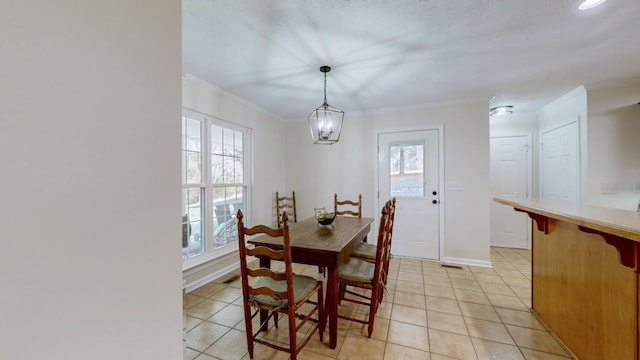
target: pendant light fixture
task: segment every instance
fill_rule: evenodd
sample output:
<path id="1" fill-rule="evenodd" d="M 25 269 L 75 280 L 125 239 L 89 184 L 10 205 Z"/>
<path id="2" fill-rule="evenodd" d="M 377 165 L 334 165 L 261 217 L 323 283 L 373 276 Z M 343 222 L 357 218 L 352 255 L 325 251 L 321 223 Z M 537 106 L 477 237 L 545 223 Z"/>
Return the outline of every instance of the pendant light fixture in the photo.
<path id="1" fill-rule="evenodd" d="M 320 70 L 324 75 L 324 99 L 323 104 L 312 112 L 308 118 L 310 128 L 313 141 L 316 144 L 334 144 L 339 140 L 344 113 L 343 111 L 331 106 L 327 103 L 326 90 L 326 78 L 327 74 L 332 68 L 328 66 L 321 66 Z"/>

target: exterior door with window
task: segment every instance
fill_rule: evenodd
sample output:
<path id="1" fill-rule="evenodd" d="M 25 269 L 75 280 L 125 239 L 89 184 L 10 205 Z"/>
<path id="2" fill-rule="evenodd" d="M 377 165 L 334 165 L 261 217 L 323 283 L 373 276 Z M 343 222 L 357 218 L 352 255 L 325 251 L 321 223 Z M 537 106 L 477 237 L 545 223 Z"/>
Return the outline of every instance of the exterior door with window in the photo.
<path id="1" fill-rule="evenodd" d="M 439 225 L 440 221 L 439 170 L 439 130 L 429 130 L 383 133 L 378 134 L 379 161 L 378 172 L 379 194 L 379 205 L 391 198 L 396 196 L 396 211 L 392 244 L 392 254 L 402 256 L 430 259 L 440 259 L 440 246 Z"/>

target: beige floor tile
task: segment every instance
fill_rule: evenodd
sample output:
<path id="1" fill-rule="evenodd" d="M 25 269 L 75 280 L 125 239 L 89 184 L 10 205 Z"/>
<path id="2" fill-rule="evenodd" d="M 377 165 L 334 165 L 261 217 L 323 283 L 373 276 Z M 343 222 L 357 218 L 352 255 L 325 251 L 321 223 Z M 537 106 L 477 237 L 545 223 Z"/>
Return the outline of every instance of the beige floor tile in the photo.
<path id="1" fill-rule="evenodd" d="M 469 318 L 464 318 L 469 332 L 469 335 L 473 337 L 511 345 L 516 345 L 506 327 L 502 323 L 484 320 Z"/>
<path id="2" fill-rule="evenodd" d="M 500 322 L 500 319 L 492 306 L 465 302 L 460 301 L 459 303 L 461 311 L 463 316 L 473 318 L 498 322 Z"/>
<path id="3" fill-rule="evenodd" d="M 353 334 L 348 334 L 337 358 L 346 360 L 351 359 L 360 359 L 382 360 L 384 355 L 385 342 Z"/>
<path id="4" fill-rule="evenodd" d="M 287 352 L 277 350 L 266 346 L 261 344 L 255 344 L 254 349 L 254 355 L 253 360 L 288 360 L 290 357 Z M 240 360 L 249 360 L 250 358 L 248 353 Z"/>
<path id="5" fill-rule="evenodd" d="M 497 294 L 502 295 L 515 296 L 515 295 L 509 286 L 505 284 L 504 284 L 483 283 L 481 286 L 482 290 L 486 292 L 488 294 Z"/>
<path id="6" fill-rule="evenodd" d="M 395 344 L 388 343 L 385 348 L 384 360 L 430 360 L 430 356 L 428 352 L 408 347 Z"/>
<path id="7" fill-rule="evenodd" d="M 434 285 L 448 287 L 452 287 L 452 285 L 451 281 L 448 276 L 445 277 L 441 276 L 432 276 L 434 275 L 425 274 L 424 279 L 424 284 L 427 285 Z"/>
<path id="8" fill-rule="evenodd" d="M 545 330 L 545 328 L 531 311 L 522 311 L 510 309 L 502 308 L 495 308 L 496 311 L 501 319 L 503 323 L 523 327 L 541 330 Z"/>
<path id="9" fill-rule="evenodd" d="M 564 356 L 568 355 L 565 351 L 552 336 L 546 331 L 537 330 L 510 325 L 505 325 L 518 346 L 540 351 Z"/>
<path id="10" fill-rule="evenodd" d="M 242 358 L 247 352 L 247 342 L 245 333 L 232 329 L 219 339 L 214 344 L 204 351 L 207 354 L 222 360 L 237 360 Z"/>
<path id="11" fill-rule="evenodd" d="M 457 300 L 474 303 L 489 305 L 492 305 L 484 292 L 480 291 L 461 289 L 454 289 L 455 294 Z"/>
<path id="12" fill-rule="evenodd" d="M 439 354 L 437 354 L 431 353 L 431 360 L 458 360 L 455 358 Z"/>
<path id="13" fill-rule="evenodd" d="M 390 320 L 378 317 L 374 321 L 374 325 L 372 333 L 371 338 L 379 340 L 386 341 L 387 337 Z M 353 333 L 358 335 L 368 337 L 368 324 L 364 324 L 353 322 L 349 329 L 349 333 Z"/>
<path id="14" fill-rule="evenodd" d="M 481 285 L 484 283 L 489 284 L 493 283 L 494 284 L 499 284 L 503 285 L 507 283 L 503 280 L 503 278 L 496 274 L 482 274 L 474 273 L 474 275 L 476 279 Z"/>
<path id="15" fill-rule="evenodd" d="M 425 288 L 424 283 L 420 282 L 421 283 L 415 282 L 410 282 L 402 280 L 398 280 L 396 283 L 395 287 L 396 291 L 399 291 L 424 295 L 425 291 Z"/>
<path id="16" fill-rule="evenodd" d="M 199 354 L 200 356 L 200 352 L 185 347 L 183 353 L 183 360 L 191 360 L 195 359 Z"/>
<path id="17" fill-rule="evenodd" d="M 230 330 L 230 328 L 220 325 L 204 321 L 193 329 L 187 332 L 185 339 L 186 346 L 199 351 L 203 351 L 213 344 L 215 342 Z"/>
<path id="18" fill-rule="evenodd" d="M 464 289 L 469 290 L 482 291 L 482 289 L 479 284 L 475 279 L 465 279 L 451 278 L 451 283 L 454 288 Z"/>
<path id="19" fill-rule="evenodd" d="M 474 338 L 471 339 L 475 348 L 478 360 L 525 360 L 519 349 L 515 346 Z"/>
<path id="20" fill-rule="evenodd" d="M 449 314 L 435 311 L 428 311 L 428 327 L 434 329 L 455 333 L 463 335 L 469 335 L 465 322 L 462 316 Z"/>
<path id="21" fill-rule="evenodd" d="M 437 266 L 439 267 L 427 266 L 423 265 L 422 270 L 423 268 L 423 274 L 426 278 L 427 276 L 440 277 L 448 278 L 449 276 L 447 271 L 439 265 Z"/>
<path id="22" fill-rule="evenodd" d="M 427 310 L 432 311 L 437 311 L 457 315 L 461 315 L 460 306 L 459 308 L 458 301 L 450 299 L 441 298 L 437 297 L 427 296 L 426 298 L 427 306 Z"/>
<path id="23" fill-rule="evenodd" d="M 452 269 L 450 268 L 446 270 L 448 274 L 451 279 L 473 280 L 475 281 L 475 277 L 472 272 L 458 269 Z"/>
<path id="24" fill-rule="evenodd" d="M 192 329 L 205 320 L 194 317 L 189 316 L 185 316 L 184 319 L 184 329 L 188 331 Z"/>
<path id="25" fill-rule="evenodd" d="M 439 354 L 452 357 L 456 359 L 465 360 L 475 360 L 477 359 L 475 351 L 470 337 L 468 336 L 451 333 L 434 329 L 429 329 L 430 348 L 432 354 Z"/>
<path id="26" fill-rule="evenodd" d="M 391 320 L 403 322 L 425 327 L 427 326 L 427 313 L 425 309 L 407 306 L 397 304 L 399 305 L 394 305 L 393 310 L 391 316 Z"/>
<path id="27" fill-rule="evenodd" d="M 496 294 L 489 294 L 488 292 L 487 296 L 492 305 L 496 307 L 507 308 L 525 311 L 529 309 L 524 303 L 521 299 L 516 296 L 511 296 Z"/>
<path id="28" fill-rule="evenodd" d="M 335 357 L 331 357 L 316 353 L 310 350 L 308 350 L 305 346 L 298 354 L 298 359 L 311 360 L 331 360 L 335 359 Z"/>
<path id="29" fill-rule="evenodd" d="M 198 304 L 206 299 L 205 297 L 204 297 L 189 293 L 188 293 L 183 296 L 183 307 L 184 309 L 188 309 Z"/>
<path id="30" fill-rule="evenodd" d="M 531 287 L 529 286 L 524 287 L 520 286 L 513 286 L 509 285 L 510 289 L 519 297 L 522 299 L 523 298 L 531 298 Z"/>
<path id="31" fill-rule="evenodd" d="M 449 286 L 441 286 L 425 284 L 425 295 L 450 299 L 456 299 L 455 293 L 453 288 Z"/>
<path id="32" fill-rule="evenodd" d="M 536 351 L 531 349 L 521 348 L 521 350 L 524 355 L 526 360 L 567 360 L 571 358 L 558 355 L 551 354 L 543 352 Z"/>
<path id="33" fill-rule="evenodd" d="M 424 281 L 423 275 L 420 271 L 420 273 L 415 272 L 399 271 L 397 279 L 406 281 L 410 282 L 414 282 L 423 283 Z"/>
<path id="34" fill-rule="evenodd" d="M 422 266 L 420 263 L 416 263 L 414 264 L 401 264 L 399 267 L 399 271 L 402 272 L 407 272 L 422 273 Z"/>
<path id="35" fill-rule="evenodd" d="M 230 303 L 234 302 L 237 299 L 242 296 L 242 290 L 237 288 L 228 287 L 218 292 L 211 297 L 211 299 L 212 299 L 225 302 Z"/>
<path id="36" fill-rule="evenodd" d="M 429 351 L 429 341 L 427 328 L 401 322 L 391 321 L 389 327 L 387 342 L 405 346 L 425 351 Z"/>
<path id="37" fill-rule="evenodd" d="M 227 303 L 215 300 L 206 299 L 194 306 L 186 310 L 186 315 L 202 319 L 207 319 L 215 313 L 228 305 Z"/>
<path id="38" fill-rule="evenodd" d="M 242 306 L 232 305 L 234 304 L 229 304 L 229 305 L 217 312 L 206 321 L 208 321 L 223 325 L 230 327 L 235 327 L 239 323 L 244 321 L 244 310 Z"/>
<path id="39" fill-rule="evenodd" d="M 204 285 L 199 288 L 192 291 L 188 294 L 192 294 L 204 297 L 210 297 L 215 294 L 227 288 L 229 286 L 228 285 L 220 283 L 211 282 Z"/>
<path id="40" fill-rule="evenodd" d="M 426 308 L 425 301 L 425 295 L 422 295 L 397 291 L 396 290 L 394 298 L 394 305 L 396 304 L 410 306 L 424 309 Z"/>

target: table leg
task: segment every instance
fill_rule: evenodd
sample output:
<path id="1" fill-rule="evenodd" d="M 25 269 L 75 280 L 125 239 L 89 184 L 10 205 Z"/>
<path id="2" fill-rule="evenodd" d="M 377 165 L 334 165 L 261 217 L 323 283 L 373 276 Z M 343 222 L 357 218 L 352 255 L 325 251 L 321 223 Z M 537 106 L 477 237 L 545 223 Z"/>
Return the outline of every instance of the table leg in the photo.
<path id="1" fill-rule="evenodd" d="M 329 322 L 329 346 L 331 349 L 335 349 L 337 345 L 337 324 L 338 302 L 338 275 L 336 267 L 327 267 L 327 291 L 325 305 L 325 310 L 327 314 Z"/>
<path id="2" fill-rule="evenodd" d="M 264 310 L 260 310 L 260 322 L 262 325 L 260 329 L 260 331 L 267 331 L 268 329 L 268 311 Z M 260 260 L 260 267 L 266 268 L 270 268 L 270 259 L 261 257 Z"/>

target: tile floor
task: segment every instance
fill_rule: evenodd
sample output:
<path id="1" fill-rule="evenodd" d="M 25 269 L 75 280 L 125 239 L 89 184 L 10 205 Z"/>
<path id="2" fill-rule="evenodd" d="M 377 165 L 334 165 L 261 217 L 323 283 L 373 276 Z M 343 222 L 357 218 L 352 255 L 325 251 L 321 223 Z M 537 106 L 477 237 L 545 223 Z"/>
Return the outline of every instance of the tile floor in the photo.
<path id="1" fill-rule="evenodd" d="M 441 266 L 438 262 L 396 257 L 392 260 L 388 290 L 376 317 L 374 333 L 371 338 L 366 338 L 366 326 L 339 319 L 338 347 L 333 350 L 328 348 L 328 330 L 323 342 L 315 335 L 299 354 L 299 359 L 360 359 L 377 360 L 400 359 L 443 360 L 447 359 L 500 360 L 522 359 L 531 360 L 565 360 L 573 358 L 545 328 L 529 310 L 531 298 L 530 287 L 531 270 L 530 251 L 492 247 L 491 254 L 493 269 L 465 266 L 461 269 Z M 241 292 L 241 283 L 230 275 L 184 295 L 185 360 L 228 359 L 249 359 L 244 331 L 243 311 L 239 299 Z M 289 355 L 257 344 L 254 359 L 288 359 Z M 318 277 L 317 267 L 295 264 L 294 272 Z M 278 329 L 271 329 L 266 336 L 282 336 L 283 325 Z M 339 311 L 366 311 L 342 304 Z"/>

